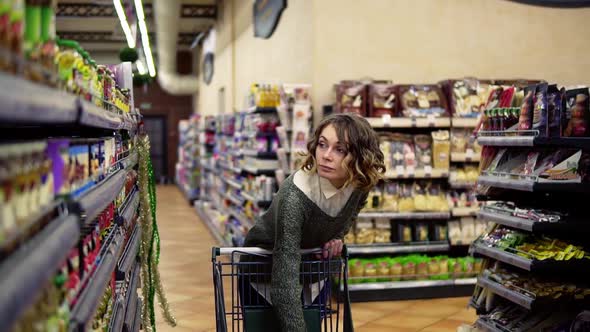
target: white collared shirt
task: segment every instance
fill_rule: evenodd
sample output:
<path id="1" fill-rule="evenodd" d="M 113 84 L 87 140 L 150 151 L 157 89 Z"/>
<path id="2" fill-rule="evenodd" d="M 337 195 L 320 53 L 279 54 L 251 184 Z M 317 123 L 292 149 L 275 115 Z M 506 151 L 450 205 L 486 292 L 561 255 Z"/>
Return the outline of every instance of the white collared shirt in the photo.
<path id="1" fill-rule="evenodd" d="M 323 211 L 330 216 L 333 217 L 337 216 L 348 201 L 354 190 L 352 186 L 348 185 L 339 189 L 332 185 L 330 181 L 321 177 L 316 173 L 302 170 L 298 170 L 295 174 L 293 180 L 294 184 L 312 201 Z"/>

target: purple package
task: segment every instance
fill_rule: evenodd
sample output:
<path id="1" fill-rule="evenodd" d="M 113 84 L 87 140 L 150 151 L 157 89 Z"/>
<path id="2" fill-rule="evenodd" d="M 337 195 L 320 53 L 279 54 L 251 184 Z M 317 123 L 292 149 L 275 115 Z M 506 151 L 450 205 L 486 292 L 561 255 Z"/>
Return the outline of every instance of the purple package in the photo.
<path id="1" fill-rule="evenodd" d="M 562 104 L 562 99 L 565 92 L 565 88 L 558 89 L 556 85 L 549 85 L 547 93 L 547 110 L 548 116 L 547 135 L 545 136 L 552 137 L 560 137 L 561 112 Z"/>
<path id="2" fill-rule="evenodd" d="M 48 141 L 47 148 L 47 156 L 52 162 L 52 170 L 54 186 L 54 194 L 67 194 L 69 191 L 68 175 L 69 159 L 69 139 L 52 139 Z"/>

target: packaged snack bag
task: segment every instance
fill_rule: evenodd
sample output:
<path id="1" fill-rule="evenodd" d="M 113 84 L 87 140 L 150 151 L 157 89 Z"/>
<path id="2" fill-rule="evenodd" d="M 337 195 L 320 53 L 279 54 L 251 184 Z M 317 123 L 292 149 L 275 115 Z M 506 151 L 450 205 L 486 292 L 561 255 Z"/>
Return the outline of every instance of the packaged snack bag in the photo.
<path id="1" fill-rule="evenodd" d="M 525 89 L 525 94 L 520 113 L 518 130 L 531 130 L 532 126 L 533 114 L 534 102 L 534 98 L 536 90 L 536 85 L 531 85 Z"/>
<path id="2" fill-rule="evenodd" d="M 393 84 L 379 84 L 376 83 L 369 85 L 369 115 L 372 117 L 380 117 L 386 115 L 393 116 L 397 116 L 397 103 L 395 87 Z"/>
<path id="3" fill-rule="evenodd" d="M 546 136 L 551 137 L 559 137 L 560 133 L 560 129 L 562 109 L 563 104 L 562 101 L 564 97 L 565 93 L 565 89 L 559 90 L 556 85 L 551 85 L 548 87 L 547 102 L 548 123 Z"/>
<path id="4" fill-rule="evenodd" d="M 539 136 L 546 136 L 548 120 L 548 107 L 547 103 L 548 83 L 540 83 L 537 87 L 534 99 L 533 111 L 532 128 L 539 131 Z"/>
<path id="5" fill-rule="evenodd" d="M 567 90 L 565 97 L 565 106 L 564 108 L 565 114 L 562 114 L 562 136 L 567 137 L 583 137 L 588 136 L 589 104 L 589 92 L 588 88 L 580 88 L 582 89 Z"/>
<path id="6" fill-rule="evenodd" d="M 433 155 L 433 167 L 439 169 L 449 169 L 450 159 L 450 144 L 449 137 L 450 139 L 449 131 L 445 130 L 438 131 L 432 132 L 433 144 L 433 149 L 432 147 Z"/>

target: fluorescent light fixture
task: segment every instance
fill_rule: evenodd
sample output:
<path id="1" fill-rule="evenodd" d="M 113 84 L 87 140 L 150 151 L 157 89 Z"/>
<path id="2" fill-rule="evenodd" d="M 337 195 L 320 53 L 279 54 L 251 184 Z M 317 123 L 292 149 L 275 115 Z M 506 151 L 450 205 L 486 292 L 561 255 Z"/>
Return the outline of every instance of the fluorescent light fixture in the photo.
<path id="1" fill-rule="evenodd" d="M 145 19 L 143 8 L 143 6 L 141 0 L 135 0 L 135 5 L 137 17 L 139 21 L 144 21 Z"/>
<path id="2" fill-rule="evenodd" d="M 143 75 L 147 73 L 147 71 L 141 60 L 137 60 L 139 61 L 136 61 L 136 66 L 139 73 L 139 74 Z"/>
<path id="3" fill-rule="evenodd" d="M 156 74 L 156 72 L 150 45 L 149 37 L 145 20 L 143 9 L 142 0 L 134 0 L 135 7 L 138 20 L 142 43 L 143 48 L 148 69 L 150 76 L 154 77 Z"/>
<path id="4" fill-rule="evenodd" d="M 135 46 L 135 41 L 133 37 L 128 23 L 126 18 L 125 13 L 120 0 L 113 0 L 114 5 L 124 33 L 127 41 L 127 43 L 130 48 L 134 48 Z"/>

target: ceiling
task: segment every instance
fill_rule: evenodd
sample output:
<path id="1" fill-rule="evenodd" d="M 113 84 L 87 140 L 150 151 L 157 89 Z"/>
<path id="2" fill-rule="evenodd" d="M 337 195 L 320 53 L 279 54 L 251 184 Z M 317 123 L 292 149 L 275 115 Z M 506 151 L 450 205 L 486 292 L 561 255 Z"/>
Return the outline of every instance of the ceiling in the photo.
<path id="1" fill-rule="evenodd" d="M 92 53 L 116 53 L 127 44 L 118 18 L 112 0 L 71 0 L 67 1 L 58 1 L 56 24 L 57 33 L 60 38 L 77 40 L 87 50 Z M 216 0 L 181 0 L 182 8 L 179 14 L 179 37 L 178 41 L 179 49 L 187 49 L 199 32 L 205 31 L 212 26 L 217 15 Z M 156 39 L 153 33 L 155 30 L 151 0 L 143 0 L 147 26 L 150 33 L 150 40 L 152 51 L 155 52 Z M 123 0 L 123 4 L 133 5 L 133 0 Z"/>

